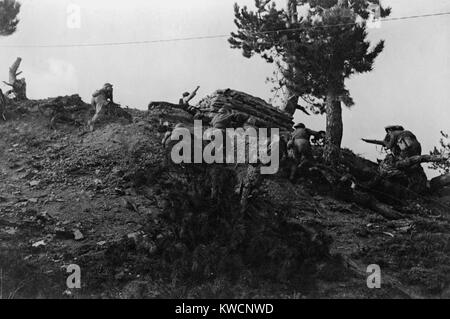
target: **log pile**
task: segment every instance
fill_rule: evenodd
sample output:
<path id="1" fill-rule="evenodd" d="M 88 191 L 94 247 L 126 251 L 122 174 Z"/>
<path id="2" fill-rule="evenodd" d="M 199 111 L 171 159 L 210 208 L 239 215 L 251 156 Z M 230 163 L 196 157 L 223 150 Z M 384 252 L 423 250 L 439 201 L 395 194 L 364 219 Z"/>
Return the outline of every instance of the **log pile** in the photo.
<path id="1" fill-rule="evenodd" d="M 294 123 L 292 116 L 274 107 L 263 100 L 245 93 L 229 89 L 224 90 L 219 90 L 201 100 L 195 109 L 204 116 L 212 119 L 222 107 L 226 107 L 237 113 L 242 113 L 250 116 L 252 125 L 259 128 L 278 128 L 283 132 L 291 132 Z"/>

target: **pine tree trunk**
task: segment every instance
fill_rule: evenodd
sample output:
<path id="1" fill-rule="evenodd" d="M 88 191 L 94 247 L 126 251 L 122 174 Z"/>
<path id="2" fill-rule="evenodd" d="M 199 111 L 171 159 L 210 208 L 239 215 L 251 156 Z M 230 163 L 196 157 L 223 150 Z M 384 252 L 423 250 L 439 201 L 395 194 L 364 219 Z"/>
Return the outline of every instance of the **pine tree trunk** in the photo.
<path id="1" fill-rule="evenodd" d="M 297 108 L 299 96 L 294 94 L 287 88 L 286 87 L 287 91 L 283 100 L 283 104 L 281 108 L 281 110 L 285 112 L 291 116 L 293 116 Z"/>
<path id="2" fill-rule="evenodd" d="M 343 129 L 342 112 L 341 101 L 337 99 L 337 97 L 333 90 L 330 89 L 326 99 L 326 144 L 324 150 L 324 158 L 325 162 L 329 164 L 334 166 L 338 164 L 340 157 L 341 145 L 343 134 Z"/>

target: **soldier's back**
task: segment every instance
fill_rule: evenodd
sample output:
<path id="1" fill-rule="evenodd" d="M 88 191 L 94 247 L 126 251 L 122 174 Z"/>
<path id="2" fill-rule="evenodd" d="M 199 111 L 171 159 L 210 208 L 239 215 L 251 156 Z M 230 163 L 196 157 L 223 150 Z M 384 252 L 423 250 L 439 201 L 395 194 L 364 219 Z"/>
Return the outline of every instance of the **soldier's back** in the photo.
<path id="1" fill-rule="evenodd" d="M 300 129 L 296 129 L 293 134 L 293 138 L 294 140 L 299 139 L 309 140 L 311 136 L 311 135 L 306 128 L 298 128 Z"/>

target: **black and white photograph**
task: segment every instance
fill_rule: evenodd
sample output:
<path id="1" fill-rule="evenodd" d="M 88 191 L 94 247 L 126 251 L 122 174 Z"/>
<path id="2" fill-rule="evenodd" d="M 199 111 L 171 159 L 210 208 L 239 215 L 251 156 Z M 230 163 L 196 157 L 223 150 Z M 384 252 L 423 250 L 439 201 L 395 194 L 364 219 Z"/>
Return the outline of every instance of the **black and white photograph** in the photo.
<path id="1" fill-rule="evenodd" d="M 134 299 L 165 302 L 164 317 L 187 318 L 272 317 L 282 310 L 280 303 L 316 299 L 450 299 L 450 0 L 0 0 L 0 299 Z"/>

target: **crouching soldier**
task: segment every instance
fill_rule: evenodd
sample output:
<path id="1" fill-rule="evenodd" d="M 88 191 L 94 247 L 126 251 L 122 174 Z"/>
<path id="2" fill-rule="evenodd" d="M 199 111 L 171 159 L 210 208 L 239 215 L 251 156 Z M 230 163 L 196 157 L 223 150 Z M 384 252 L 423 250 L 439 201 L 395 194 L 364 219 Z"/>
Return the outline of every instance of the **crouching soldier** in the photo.
<path id="1" fill-rule="evenodd" d="M 402 126 L 389 126 L 385 128 L 387 134 L 384 141 L 386 149 L 391 150 L 392 154 L 397 157 L 404 159 L 412 156 L 421 155 L 422 150 L 420 144 L 417 139 L 415 135 L 410 131 L 405 130 Z"/>
<path id="2" fill-rule="evenodd" d="M 99 119 L 105 112 L 106 106 L 110 103 L 114 103 L 113 98 L 113 87 L 110 83 L 106 83 L 102 89 L 98 90 L 92 95 L 92 99 L 91 103 L 95 110 L 95 114 L 90 122 L 90 128 L 92 132 L 94 130 L 94 126 Z"/>
<path id="3" fill-rule="evenodd" d="M 420 144 L 417 139 L 415 135 L 410 131 L 405 130 L 402 126 L 396 125 L 385 127 L 386 135 L 383 141 L 371 140 L 363 139 L 363 141 L 369 143 L 383 146 L 386 149 L 390 151 L 396 157 L 402 158 L 404 159 L 412 156 L 421 155 L 422 150 Z"/>

